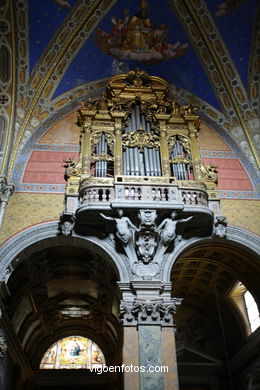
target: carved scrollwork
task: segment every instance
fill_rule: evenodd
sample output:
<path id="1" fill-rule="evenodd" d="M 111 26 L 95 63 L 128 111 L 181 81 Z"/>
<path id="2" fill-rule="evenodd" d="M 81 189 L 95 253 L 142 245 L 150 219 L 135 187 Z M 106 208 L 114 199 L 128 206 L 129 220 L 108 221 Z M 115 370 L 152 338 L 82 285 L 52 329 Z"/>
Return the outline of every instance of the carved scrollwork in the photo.
<path id="1" fill-rule="evenodd" d="M 144 147 L 151 148 L 158 148 L 160 145 L 160 137 L 150 132 L 145 132 L 143 128 L 139 128 L 138 130 L 134 132 L 132 131 L 122 135 L 122 144 L 124 148 L 129 147 L 133 148 L 138 147 L 142 152 Z"/>
<path id="2" fill-rule="evenodd" d="M 105 140 L 111 151 L 113 154 L 114 144 L 114 139 L 113 135 L 110 134 L 106 132 L 96 132 L 91 136 L 92 152 L 93 154 L 95 150 L 97 145 L 101 139 L 102 134 L 104 134 L 105 138 Z"/>
<path id="3" fill-rule="evenodd" d="M 97 132 L 93 134 L 92 134 L 91 139 L 92 147 L 92 151 L 93 149 L 96 145 L 97 145 L 101 138 L 102 132 Z"/>
<path id="4" fill-rule="evenodd" d="M 206 166 L 202 163 L 204 162 L 199 161 L 197 164 L 198 168 L 198 172 L 197 173 L 198 179 L 207 181 L 212 182 L 217 182 L 217 175 L 216 166 L 212 164 Z"/>
<path id="5" fill-rule="evenodd" d="M 180 142 L 184 149 L 185 150 L 190 153 L 190 141 L 187 137 L 180 135 L 179 136 Z"/>
<path id="6" fill-rule="evenodd" d="M 174 146 L 176 144 L 177 136 L 179 140 L 181 145 L 182 145 L 184 150 L 187 152 L 188 156 L 190 155 L 190 141 L 187 137 L 180 135 L 176 136 L 173 136 L 169 138 L 168 143 L 168 148 L 170 155 L 172 151 Z M 190 160 L 189 161 L 190 163 Z"/>
<path id="7" fill-rule="evenodd" d="M 99 155 L 95 156 L 92 157 L 92 160 L 95 161 L 114 161 L 114 157 L 111 156 L 105 153 L 100 153 Z"/>
<path id="8" fill-rule="evenodd" d="M 182 163 L 189 164 L 190 162 L 190 160 L 182 157 L 182 155 L 181 157 L 180 155 L 172 159 L 169 159 L 169 162 L 172 163 Z"/>
<path id="9" fill-rule="evenodd" d="M 153 258 L 158 244 L 158 234 L 155 232 L 148 230 L 149 231 L 137 232 L 136 234 L 136 238 L 135 242 L 137 249 L 138 254 L 142 260 L 144 264 L 148 264 Z"/>
<path id="10" fill-rule="evenodd" d="M 169 138 L 168 143 L 168 148 L 170 154 L 176 142 L 176 136 L 173 136 Z"/>
<path id="11" fill-rule="evenodd" d="M 63 162 L 65 162 L 66 171 L 65 172 L 65 176 L 68 178 L 72 176 L 80 176 L 81 174 L 82 163 L 80 162 L 75 161 L 73 158 L 69 158 Z"/>

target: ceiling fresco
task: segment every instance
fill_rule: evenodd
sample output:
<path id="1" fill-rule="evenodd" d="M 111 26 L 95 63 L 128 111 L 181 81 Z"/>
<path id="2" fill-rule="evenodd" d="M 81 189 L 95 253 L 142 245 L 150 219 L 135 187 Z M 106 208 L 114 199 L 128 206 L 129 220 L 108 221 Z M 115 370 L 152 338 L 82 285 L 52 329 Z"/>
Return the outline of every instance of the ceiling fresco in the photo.
<path id="1" fill-rule="evenodd" d="M 5 16 L 2 31 L 5 46 L 2 51 L 3 65 L 0 70 L 0 79 L 5 80 L 1 100 L 3 114 L 0 132 L 9 129 L 0 146 L 1 170 L 10 177 L 15 166 L 21 166 L 20 158 L 25 161 L 24 154 L 20 154 L 27 142 L 52 126 L 69 112 L 78 108 L 84 99 L 101 94 L 109 77 L 139 67 L 149 74 L 161 77 L 171 83 L 170 92 L 183 104 L 191 104 L 196 107 L 200 116 L 220 134 L 232 140 L 241 159 L 253 177 L 257 176 L 256 170 L 260 163 L 256 145 L 259 140 L 259 52 L 258 47 L 259 35 L 257 21 L 260 11 L 259 2 L 255 0 L 102 0 L 33 0 L 22 1 L 4 2 Z M 12 13 L 8 8 L 13 3 Z M 15 64 L 14 70 L 9 64 Z"/>
<path id="2" fill-rule="evenodd" d="M 142 27 L 144 31 L 151 29 L 152 34 L 145 32 L 146 36 L 143 43 L 138 41 L 135 36 L 131 35 L 131 25 L 135 16 L 140 10 L 140 0 L 129 0 L 123 2 L 119 0 L 102 21 L 99 26 L 92 34 L 68 69 L 55 93 L 55 97 L 85 82 L 89 82 L 100 78 L 109 77 L 117 73 L 122 73 L 138 67 L 151 74 L 159 76 L 174 84 L 190 91 L 209 101 L 213 106 L 218 107 L 218 103 L 205 73 L 189 42 L 184 30 L 168 4 L 167 1 L 163 2 L 158 1 L 150 2 L 149 7 L 146 11 L 147 16 Z M 119 20 L 125 23 L 125 36 L 120 44 L 112 46 L 111 50 L 104 53 L 104 44 L 97 44 L 100 31 L 104 36 L 103 43 L 107 40 L 116 40 L 118 35 L 114 31 Z M 164 28 L 166 37 L 165 42 L 166 49 L 162 50 L 157 43 L 158 41 L 152 38 L 156 33 L 160 34 Z M 144 25 L 150 23 L 150 27 Z M 135 48 L 135 39 L 137 40 Z M 91 63 L 87 60 L 91 59 Z"/>
<path id="3" fill-rule="evenodd" d="M 219 109 L 219 104 L 209 80 L 183 27 L 174 13 L 168 1 L 118 0 L 102 20 L 98 27 L 94 29 L 91 35 L 68 68 L 53 96 L 56 97 L 75 87 L 102 78 L 109 77 L 117 73 L 122 73 L 134 68 L 139 67 L 151 74 L 163 77 L 172 84 L 187 90 Z M 216 23 L 241 77 L 246 86 L 246 81 L 253 21 L 258 0 L 241 0 L 227 1 L 216 0 L 207 2 L 212 17 Z M 49 0 L 45 2 L 29 0 L 30 50 L 30 70 L 32 71 L 51 38 L 59 28 L 66 17 L 71 11 L 74 5 L 81 2 L 74 0 Z"/>

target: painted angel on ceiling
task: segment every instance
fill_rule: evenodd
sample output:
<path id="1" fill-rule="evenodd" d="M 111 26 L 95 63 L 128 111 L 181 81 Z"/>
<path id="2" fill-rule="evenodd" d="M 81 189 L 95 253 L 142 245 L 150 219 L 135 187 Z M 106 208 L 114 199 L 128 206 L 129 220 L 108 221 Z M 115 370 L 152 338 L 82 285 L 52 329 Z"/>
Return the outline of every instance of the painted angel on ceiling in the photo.
<path id="1" fill-rule="evenodd" d="M 95 42 L 101 49 L 105 53 L 119 60 L 131 59 L 138 62 L 151 64 L 182 56 L 188 50 L 188 43 L 182 44 L 179 41 L 173 44 L 168 43 L 168 26 L 156 22 L 153 26 L 148 15 L 148 2 L 145 0 L 141 0 L 139 10 L 133 17 L 126 14 L 123 19 L 112 18 L 113 25 L 110 33 L 106 33 L 104 30 L 98 29 L 95 38 Z"/>

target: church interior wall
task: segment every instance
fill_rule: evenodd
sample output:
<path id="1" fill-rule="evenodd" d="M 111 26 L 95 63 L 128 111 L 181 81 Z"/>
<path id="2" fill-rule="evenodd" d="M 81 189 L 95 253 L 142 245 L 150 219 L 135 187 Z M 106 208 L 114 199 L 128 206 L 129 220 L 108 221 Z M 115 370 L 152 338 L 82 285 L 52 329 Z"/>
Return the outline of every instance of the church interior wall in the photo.
<path id="1" fill-rule="evenodd" d="M 146 0 L 52 0 L 48 2 L 3 0 L 1 4 L 0 69 L 0 390 L 92 389 L 97 390 L 260 390 L 260 327 L 253 330 L 244 292 L 251 293 L 255 305 L 260 311 L 259 258 L 260 197 L 259 172 L 259 96 L 260 92 L 259 73 L 260 7 L 256 0 L 195 0 L 150 1 Z M 41 369 L 42 358 L 52 345 L 64 337 L 87 337 L 100 347 L 108 365 L 167 365 L 168 373 L 135 373 L 91 375 L 88 369 Z M 151 144 L 130 144 L 135 138 L 142 142 L 149 133 Z M 70 352 L 69 362 L 77 362 Z M 141 172 L 149 172 L 145 178 Z"/>

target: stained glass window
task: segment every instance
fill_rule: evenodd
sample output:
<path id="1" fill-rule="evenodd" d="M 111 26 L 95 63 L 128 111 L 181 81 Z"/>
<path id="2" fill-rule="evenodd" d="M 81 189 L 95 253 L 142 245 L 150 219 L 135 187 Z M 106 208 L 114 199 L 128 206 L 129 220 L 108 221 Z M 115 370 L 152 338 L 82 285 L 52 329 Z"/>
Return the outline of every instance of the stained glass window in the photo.
<path id="1" fill-rule="evenodd" d="M 40 369 L 88 369 L 100 366 L 105 364 L 105 359 L 103 354 L 100 348 L 90 339 L 79 336 L 71 336 L 59 340 L 48 349 L 45 353 L 41 361 L 40 365 Z"/>

